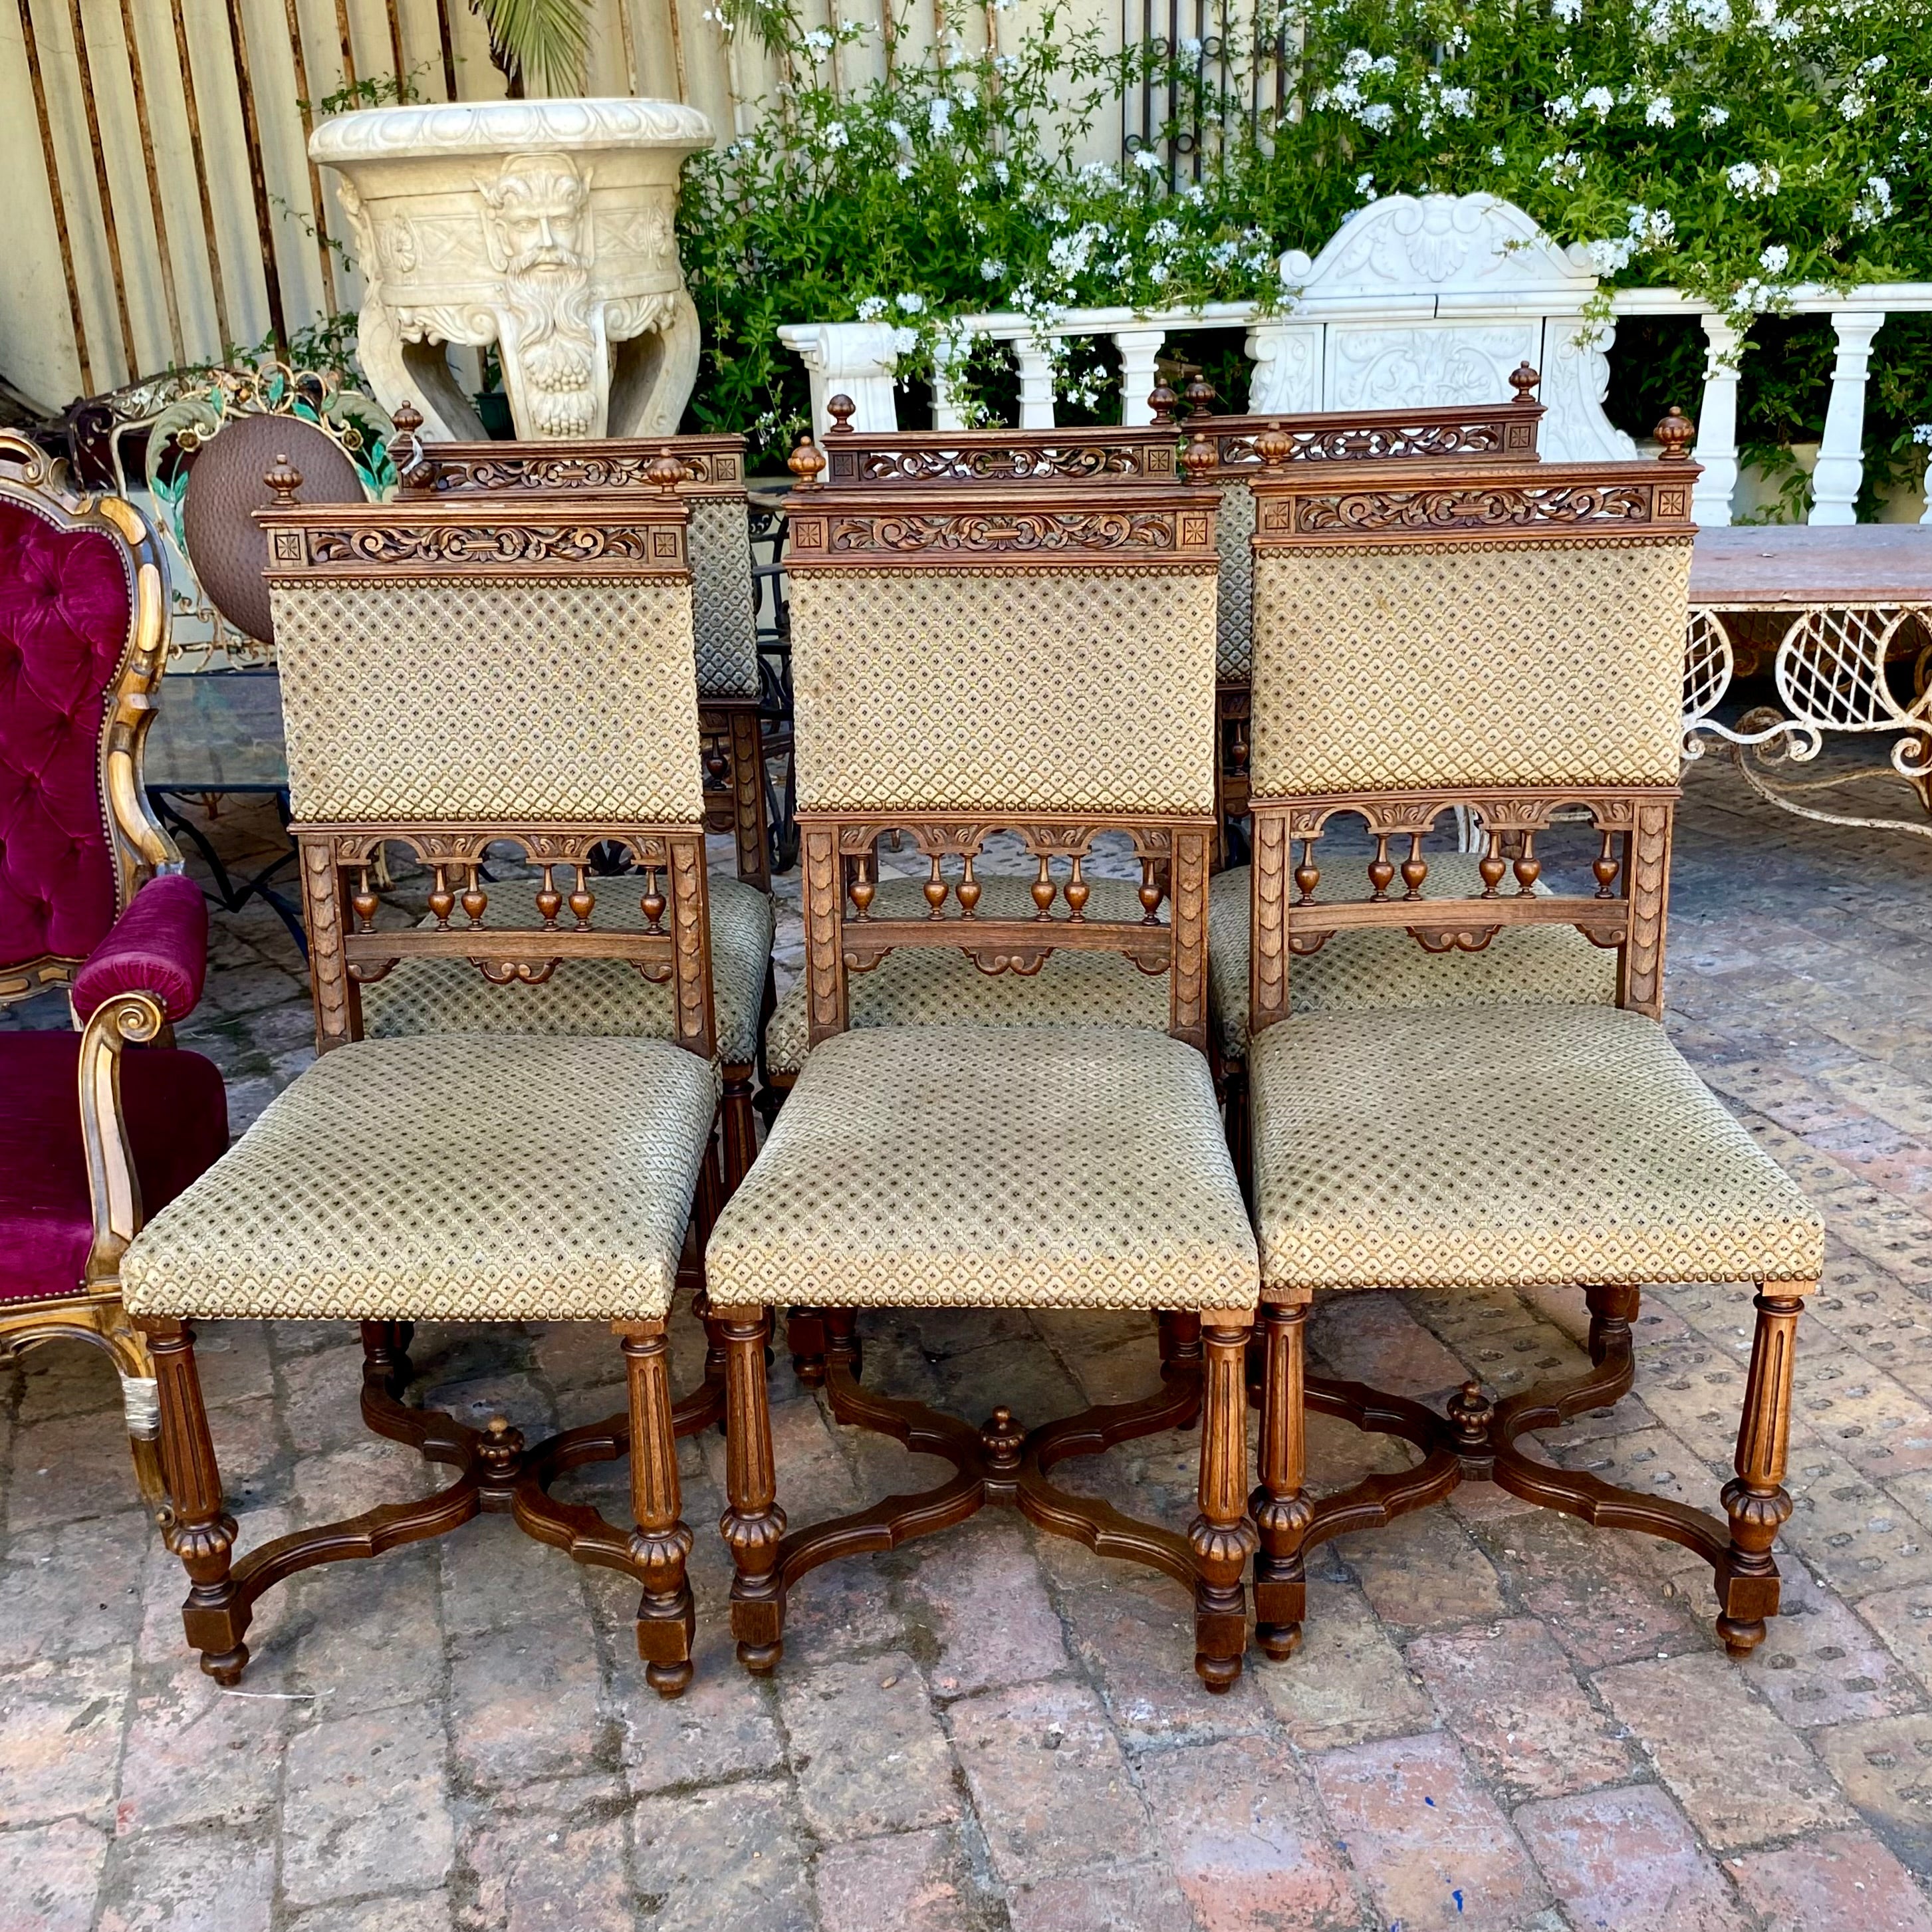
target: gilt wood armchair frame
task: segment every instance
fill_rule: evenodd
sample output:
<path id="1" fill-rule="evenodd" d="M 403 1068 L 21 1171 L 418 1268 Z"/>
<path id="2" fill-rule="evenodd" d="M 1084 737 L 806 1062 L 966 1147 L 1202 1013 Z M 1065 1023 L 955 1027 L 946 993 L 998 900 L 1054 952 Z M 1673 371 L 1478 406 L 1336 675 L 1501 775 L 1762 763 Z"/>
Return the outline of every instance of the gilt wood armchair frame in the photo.
<path id="1" fill-rule="evenodd" d="M 528 494 L 625 493 L 653 488 L 649 476 L 652 465 L 668 453 L 682 466 L 677 494 L 690 502 L 731 507 L 748 518 L 745 438 L 732 434 L 531 444 L 509 442 L 424 444 L 417 437 L 421 420 L 406 404 L 397 416 L 403 499 L 494 492 L 528 501 Z M 744 560 L 744 644 L 752 658 L 753 675 L 746 691 L 699 691 L 706 774 L 722 796 L 710 808 L 712 829 L 733 834 L 740 878 L 769 893 L 771 878 L 771 841 L 753 634 L 752 562 L 748 522 Z"/>
<path id="2" fill-rule="evenodd" d="M 731 1612 L 740 1662 L 761 1673 L 778 1664 L 788 1591 L 812 1568 L 842 1556 L 882 1551 L 962 1521 L 989 1504 L 1015 1507 L 1038 1526 L 1163 1572 L 1195 1592 L 1198 1668 L 1210 1689 L 1226 1690 L 1237 1678 L 1246 1630 L 1240 1573 L 1255 1540 L 1241 1495 L 1246 1458 L 1239 1382 L 1252 1318 L 1246 1310 L 1159 1316 L 1162 1389 L 1142 1401 L 1101 1406 L 1030 1432 L 1001 1407 L 981 1426 L 863 1388 L 854 1310 L 796 1307 L 788 1314 L 789 1347 L 802 1381 L 824 1388 L 833 1417 L 952 1462 L 954 1474 L 934 1490 L 892 1496 L 856 1514 L 789 1530 L 777 1499 L 764 1362 L 769 1311 L 721 1306 L 728 1364 L 728 1509 L 722 1526 L 736 1568 Z M 1034 973 L 1057 946 L 1112 950 L 1170 980 L 1170 1033 L 1205 1052 L 1208 1034 L 1205 904 L 1214 824 L 1208 812 L 1161 814 L 1038 811 L 830 810 L 800 809 L 811 1035 L 814 1044 L 846 1029 L 848 978 L 902 946 L 955 946 L 987 972 Z M 943 476 L 820 485 L 825 459 L 808 442 L 794 456 L 788 565 L 796 581 L 842 573 L 1111 568 L 1213 573 L 1213 502 L 1190 486 L 1106 480 L 988 482 Z M 1198 1517 L 1186 1536 L 1059 1487 L 1050 1473 L 1060 1462 L 1200 1418 L 1204 1431 Z M 1100 832 L 1126 830 L 1142 864 L 1142 922 L 1086 919 L 1083 861 Z M 989 833 L 1016 831 L 1038 865 L 1031 920 L 981 917 L 973 862 Z M 888 920 L 871 916 L 878 843 L 903 832 L 929 862 L 926 919 Z M 988 431 L 971 446 L 1008 464 L 1034 443 Z M 1160 460 L 1173 446 L 1166 431 L 1136 442 Z M 966 439 L 950 434 L 928 439 L 935 450 L 956 451 Z M 827 438 L 835 464 L 859 442 L 843 447 Z"/>
<path id="3" fill-rule="evenodd" d="M 400 1400 L 412 1376 L 410 1322 L 364 1321 L 361 1412 L 367 1427 L 457 1472 L 452 1480 L 430 1498 L 380 1504 L 346 1521 L 295 1531 L 230 1561 L 236 1526 L 226 1514 L 185 1319 L 143 1318 L 165 1390 L 164 1414 L 187 1420 L 164 1439 L 177 1518 L 170 1541 L 194 1580 L 185 1612 L 188 1638 L 218 1682 L 235 1682 L 248 1661 L 244 1635 L 260 1597 L 300 1570 L 446 1534 L 483 1511 L 508 1512 L 526 1533 L 582 1562 L 623 1571 L 643 1585 L 637 1640 L 654 1688 L 675 1696 L 689 1682 L 692 1611 L 674 1439 L 720 1420 L 724 1408 L 722 1334 L 700 1300 L 711 1345 L 700 1385 L 673 1403 L 666 1320 L 615 1321 L 629 1384 L 627 1411 L 530 1445 L 500 1417 L 481 1430 Z M 561 958 L 618 958 L 675 988 L 676 1046 L 709 1060 L 715 1048 L 703 824 L 688 823 L 412 818 L 344 822 L 296 819 L 320 1052 L 328 1054 L 359 1036 L 358 988 L 406 958 L 466 957 L 490 978 L 542 980 Z M 380 506 L 301 506 L 298 476 L 284 467 L 271 479 L 277 502 L 257 515 L 268 534 L 272 589 L 380 584 L 409 579 L 476 583 L 644 580 L 688 586 L 685 520 L 673 471 L 652 497 L 485 501 L 464 497 Z M 433 868 L 434 927 L 378 931 L 370 871 L 388 843 L 404 844 Z M 498 841 L 515 842 L 545 872 L 536 928 L 490 927 L 479 866 Z M 571 1468 L 629 1455 L 634 1528 L 612 1523 L 593 1507 L 554 1500 L 548 1486 Z M 592 878 L 592 849 L 614 843 L 640 868 L 644 932 L 597 928 L 596 898 L 619 882 Z M 722 1192 L 715 1142 L 700 1168 L 694 1218 L 700 1252 Z"/>
<path id="4" fill-rule="evenodd" d="M 84 1340 L 107 1354 L 120 1378 L 138 1486 L 151 1510 L 164 1506 L 156 1373 L 145 1338 L 126 1313 L 119 1295 L 118 1260 L 142 1222 L 140 1184 L 120 1112 L 120 1057 L 127 1047 L 172 1040 L 164 1005 L 152 994 L 132 994 L 106 1001 L 82 1028 L 80 1086 L 82 1133 L 94 1226 L 82 1276 L 74 1294 L 0 1303 L 0 1359 L 52 1340 Z M 114 873 L 116 917 L 151 878 L 182 870 L 182 855 L 149 809 L 142 775 L 143 749 L 167 655 L 170 592 L 166 558 L 157 533 L 131 503 L 114 494 L 74 494 L 62 488 L 56 463 L 23 434 L 0 428 L 0 495 L 62 531 L 94 531 L 111 541 L 128 572 L 130 621 L 127 640 L 107 690 L 98 750 L 98 790 Z M 0 1006 L 72 980 L 84 960 L 47 952 L 0 972 Z"/>
<path id="5" fill-rule="evenodd" d="M 1632 1334 L 1641 1291 L 1628 1285 L 1588 1288 L 1589 1372 L 1492 1404 L 1473 1380 L 1448 1403 L 1446 1415 L 1361 1384 L 1306 1375 L 1302 1357 L 1308 1306 L 1271 1302 L 1264 1282 L 1258 1351 L 1262 1414 L 1256 1583 L 1258 1640 L 1270 1656 L 1285 1658 L 1297 1648 L 1305 1605 L 1304 1557 L 1312 1546 L 1435 1504 L 1466 1480 L 1492 1480 L 1512 1494 L 1602 1526 L 1636 1529 L 1690 1548 L 1712 1565 L 1721 1608 L 1719 1631 L 1736 1655 L 1761 1642 L 1780 1592 L 1772 1544 L 1792 1506 L 1782 1486 L 1788 1439 L 1794 1330 L 1809 1281 L 1760 1282 L 1756 1327 L 1732 1481 L 1722 1493 L 1727 1519 L 1536 1460 L 1517 1447 L 1519 1438 L 1616 1402 L 1634 1384 Z M 1507 926 L 1562 922 L 1618 954 L 1618 1004 L 1660 1019 L 1675 784 L 1430 788 L 1254 797 L 1250 1021 L 1253 1035 L 1288 1019 L 1292 964 L 1351 928 L 1402 928 L 1427 950 L 1481 950 Z M 1457 461 L 1406 472 L 1390 464 L 1335 478 L 1280 461 L 1274 438 L 1262 439 L 1264 467 L 1255 474 L 1256 560 L 1300 548 L 1439 544 L 1452 537 L 1487 546 L 1544 542 L 1689 544 L 1693 533 L 1688 426 L 1678 417 L 1660 428 L 1664 454 L 1659 462 L 1483 468 Z M 1304 1411 L 1402 1438 L 1424 1452 L 1419 1464 L 1312 1500 L 1305 1492 Z M 1423 838 L 1458 806 L 1471 813 L 1481 833 L 1483 893 L 1473 898 L 1427 898 Z M 1586 813 L 1600 838 L 1592 895 L 1532 896 L 1543 866 L 1536 847 L 1558 809 Z M 1375 842 L 1365 898 L 1316 902 L 1321 836 L 1336 818 L 1359 818 Z"/>

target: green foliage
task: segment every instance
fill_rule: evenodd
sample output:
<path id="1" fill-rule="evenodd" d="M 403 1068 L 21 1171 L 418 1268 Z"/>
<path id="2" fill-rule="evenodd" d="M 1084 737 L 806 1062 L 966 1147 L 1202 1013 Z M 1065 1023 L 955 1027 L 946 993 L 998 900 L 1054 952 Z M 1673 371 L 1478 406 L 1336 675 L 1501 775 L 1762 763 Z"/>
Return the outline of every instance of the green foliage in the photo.
<path id="1" fill-rule="evenodd" d="M 776 54 L 788 83 L 752 132 L 690 167 L 680 219 L 686 268 L 706 332 L 694 422 L 746 430 L 775 448 L 804 421 L 804 375 L 775 336 L 780 322 L 878 317 L 916 332 L 908 367 L 956 353 L 950 319 L 982 310 L 1016 309 L 1048 324 L 1068 308 L 1282 299 L 1277 261 L 1288 248 L 1316 252 L 1351 215 L 1384 194 L 1490 190 L 1521 206 L 1559 242 L 1582 244 L 1609 284 L 1676 284 L 1750 323 L 1742 435 L 1765 445 L 1814 438 L 1823 410 L 1810 330 L 1778 326 L 1793 286 L 1932 277 L 1932 45 L 1921 0 L 1288 0 L 1216 68 L 1194 46 L 1107 52 L 1096 28 L 1070 31 L 1051 9 L 997 56 L 963 10 L 923 59 L 898 58 L 888 79 L 843 95 L 830 85 L 831 29 L 806 29 L 786 0 L 718 0 L 728 30 L 750 34 Z M 1146 84 L 1178 104 L 1172 124 L 1204 129 L 1198 178 L 1173 182 L 1156 153 L 1116 167 L 1070 160 L 1125 91 Z M 1874 430 L 1907 469 L 1915 424 L 1932 414 L 1932 331 L 1894 317 L 1880 336 L 1874 371 Z M 1643 332 L 1627 322 L 1620 362 L 1646 397 L 1668 377 L 1670 399 L 1694 404 L 1702 374 L 1701 340 L 1675 342 L 1663 368 L 1630 356 Z M 1250 112 L 1257 92 L 1272 102 L 1278 54 L 1286 78 L 1282 111 Z M 968 376 L 991 367 L 986 350 L 967 344 Z"/>
<path id="2" fill-rule="evenodd" d="M 554 93 L 572 93 L 580 86 L 589 46 L 588 0 L 470 0 L 472 10 L 482 20 L 490 38 L 493 62 L 506 75 L 512 95 L 520 94 L 525 81 L 535 82 Z"/>

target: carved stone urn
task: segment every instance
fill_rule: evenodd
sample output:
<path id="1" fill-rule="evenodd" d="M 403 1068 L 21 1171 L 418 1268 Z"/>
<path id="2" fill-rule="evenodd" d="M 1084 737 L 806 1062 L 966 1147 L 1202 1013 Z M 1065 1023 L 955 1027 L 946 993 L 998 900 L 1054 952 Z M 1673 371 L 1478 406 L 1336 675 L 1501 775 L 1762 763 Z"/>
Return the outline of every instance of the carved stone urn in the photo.
<path id="1" fill-rule="evenodd" d="M 678 256 L 674 218 L 682 160 L 713 140 L 708 118 L 685 105 L 650 100 L 563 98 L 440 104 L 359 110 L 322 122 L 310 141 L 312 158 L 335 171 L 365 290 L 359 316 L 358 355 L 369 386 L 386 410 L 413 404 L 431 440 L 481 440 L 484 426 L 448 366 L 444 344 L 496 345 L 518 437 L 528 440 L 674 434 L 695 380 L 700 327 Z"/>

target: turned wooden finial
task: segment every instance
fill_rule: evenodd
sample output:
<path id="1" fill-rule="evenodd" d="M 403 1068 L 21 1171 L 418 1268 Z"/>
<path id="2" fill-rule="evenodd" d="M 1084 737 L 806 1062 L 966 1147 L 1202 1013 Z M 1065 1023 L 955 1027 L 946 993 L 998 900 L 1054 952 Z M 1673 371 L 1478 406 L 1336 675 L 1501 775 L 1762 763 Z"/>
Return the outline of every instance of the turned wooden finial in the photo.
<path id="1" fill-rule="evenodd" d="M 434 489 L 440 480 L 440 468 L 429 456 L 420 435 L 425 418 L 406 400 L 398 405 L 392 418 L 394 434 L 390 445 L 392 461 L 395 461 L 399 478 L 405 487 L 413 490 Z M 400 460 L 397 460 L 398 446 L 402 445 Z"/>
<path id="2" fill-rule="evenodd" d="M 653 460 L 646 471 L 646 479 L 668 493 L 674 491 L 685 479 L 684 466 L 669 449 L 666 448 Z"/>
<path id="3" fill-rule="evenodd" d="M 856 404 L 849 395 L 841 393 L 830 397 L 826 405 L 827 412 L 835 420 L 826 433 L 829 435 L 842 435 L 853 434 L 850 419 L 856 413 Z"/>
<path id="4" fill-rule="evenodd" d="M 422 428 L 424 418 L 412 404 L 405 399 L 393 412 L 392 418 L 394 428 L 400 434 L 413 438 Z"/>
<path id="5" fill-rule="evenodd" d="M 1188 406 L 1190 420 L 1211 415 L 1217 393 L 1197 368 L 1191 371 L 1183 394 Z"/>
<path id="6" fill-rule="evenodd" d="M 273 504 L 277 507 L 293 506 L 303 479 L 300 473 L 293 468 L 286 453 L 277 453 L 271 470 L 266 473 L 263 481 L 272 493 Z"/>
<path id="7" fill-rule="evenodd" d="M 802 435 L 788 460 L 788 466 L 801 488 L 813 488 L 826 466 L 826 459 L 807 434 Z"/>
<path id="8" fill-rule="evenodd" d="M 1218 453 L 1215 445 L 1197 429 L 1178 457 L 1178 460 L 1188 483 L 1198 484 L 1207 482 L 1219 465 Z"/>
<path id="9" fill-rule="evenodd" d="M 1690 460 L 1690 447 L 1696 434 L 1694 423 L 1687 417 L 1680 406 L 1672 404 L 1656 427 L 1654 434 L 1660 446 L 1658 460 L 1682 461 Z"/>
<path id="10" fill-rule="evenodd" d="M 1535 391 L 1540 382 L 1540 372 L 1526 360 L 1520 363 L 1508 379 L 1510 386 L 1516 392 L 1513 400 L 1516 404 L 1530 404 L 1536 402 Z"/>
<path id="11" fill-rule="evenodd" d="M 1294 448 L 1293 438 L 1280 427 L 1271 427 L 1260 432 L 1255 438 L 1253 447 L 1265 466 L 1271 470 L 1285 466 Z"/>
<path id="12" fill-rule="evenodd" d="M 1172 388 L 1163 380 L 1158 382 L 1148 398 L 1153 423 L 1157 425 L 1171 425 L 1176 422 L 1180 399 Z"/>

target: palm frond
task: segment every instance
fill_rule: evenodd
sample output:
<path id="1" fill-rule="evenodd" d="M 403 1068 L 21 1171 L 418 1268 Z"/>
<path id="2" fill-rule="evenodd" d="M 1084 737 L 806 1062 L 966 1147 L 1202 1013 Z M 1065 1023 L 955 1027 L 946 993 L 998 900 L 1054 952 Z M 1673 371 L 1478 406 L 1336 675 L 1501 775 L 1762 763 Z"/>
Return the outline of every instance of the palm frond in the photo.
<path id="1" fill-rule="evenodd" d="M 470 0 L 472 9 L 483 21 L 491 40 L 493 58 L 512 80 L 532 81 L 554 92 L 574 92 L 583 85 L 589 38 L 588 0 Z"/>

